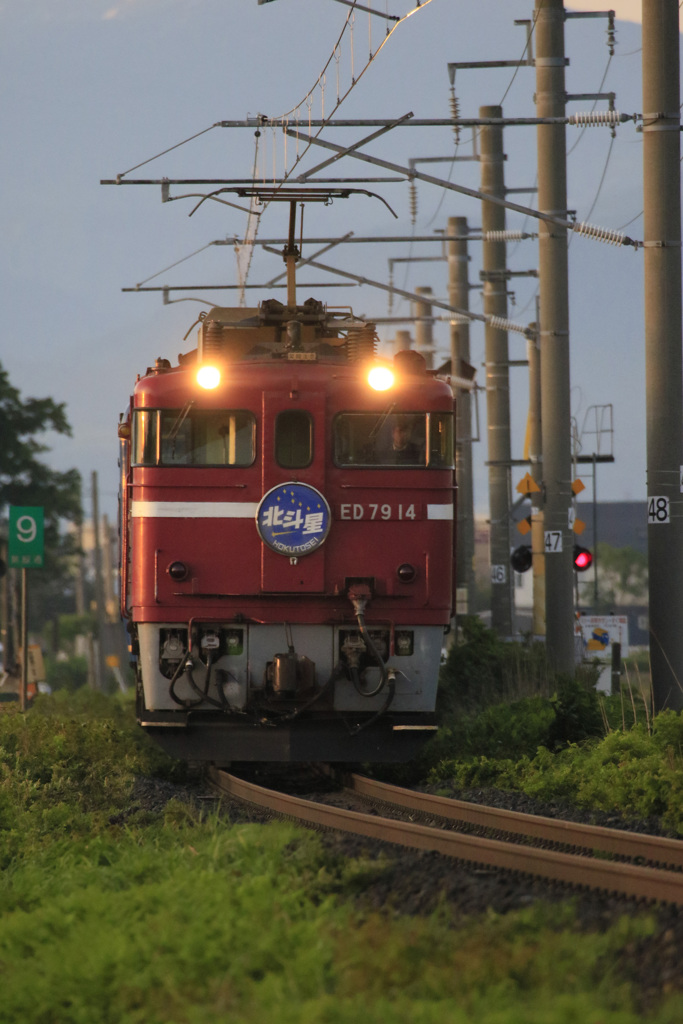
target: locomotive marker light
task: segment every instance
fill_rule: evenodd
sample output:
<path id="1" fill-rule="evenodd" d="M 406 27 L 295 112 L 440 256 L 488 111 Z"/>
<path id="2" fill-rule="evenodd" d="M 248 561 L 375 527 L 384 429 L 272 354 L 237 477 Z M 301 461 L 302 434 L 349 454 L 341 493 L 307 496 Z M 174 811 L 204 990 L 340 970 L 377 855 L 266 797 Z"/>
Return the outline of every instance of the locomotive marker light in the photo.
<path id="1" fill-rule="evenodd" d="M 173 561 L 167 568 L 167 573 L 173 580 L 178 582 L 186 579 L 188 575 L 188 568 L 182 561 Z"/>
<path id="2" fill-rule="evenodd" d="M 326 499 L 315 487 L 298 482 L 288 482 L 277 486 L 266 493 L 259 504 L 256 514 L 256 525 L 260 538 L 272 551 L 287 556 L 302 556 L 317 550 L 325 541 L 331 525 L 331 511 Z"/>

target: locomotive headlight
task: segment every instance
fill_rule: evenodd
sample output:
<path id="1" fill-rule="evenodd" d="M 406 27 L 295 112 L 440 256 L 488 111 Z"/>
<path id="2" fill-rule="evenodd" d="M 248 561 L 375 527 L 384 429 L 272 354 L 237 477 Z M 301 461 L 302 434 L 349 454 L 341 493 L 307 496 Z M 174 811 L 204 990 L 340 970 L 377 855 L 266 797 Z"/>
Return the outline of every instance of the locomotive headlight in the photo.
<path id="1" fill-rule="evenodd" d="M 220 370 L 215 366 L 204 363 L 199 369 L 196 376 L 197 382 L 202 388 L 209 390 L 214 389 L 220 384 L 221 378 Z"/>
<path id="2" fill-rule="evenodd" d="M 375 365 L 369 372 L 367 378 L 368 383 L 374 390 L 383 391 L 390 389 L 394 385 L 395 379 L 394 373 L 389 367 L 381 365 Z"/>

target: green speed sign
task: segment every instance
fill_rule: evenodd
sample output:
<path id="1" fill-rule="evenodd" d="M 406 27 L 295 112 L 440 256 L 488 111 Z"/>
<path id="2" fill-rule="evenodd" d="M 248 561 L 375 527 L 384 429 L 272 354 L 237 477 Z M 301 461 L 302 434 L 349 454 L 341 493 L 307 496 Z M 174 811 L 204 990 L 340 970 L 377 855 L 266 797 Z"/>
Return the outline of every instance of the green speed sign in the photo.
<path id="1" fill-rule="evenodd" d="M 38 568 L 44 566 L 44 507 L 18 507 L 10 506 L 9 515 L 8 558 L 9 566 L 15 568 Z"/>

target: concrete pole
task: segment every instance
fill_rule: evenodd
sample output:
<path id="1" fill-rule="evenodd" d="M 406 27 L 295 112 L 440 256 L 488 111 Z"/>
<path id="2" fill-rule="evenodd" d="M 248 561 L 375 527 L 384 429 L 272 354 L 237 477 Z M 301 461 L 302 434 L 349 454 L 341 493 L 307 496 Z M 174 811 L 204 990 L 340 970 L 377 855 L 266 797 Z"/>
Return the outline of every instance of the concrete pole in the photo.
<path id="1" fill-rule="evenodd" d="M 102 521 L 103 536 L 102 541 L 102 555 L 103 585 L 105 616 L 107 623 L 113 623 L 117 621 L 117 603 L 114 585 L 114 563 L 112 547 L 112 532 L 108 517 L 104 514 Z"/>
<path id="2" fill-rule="evenodd" d="M 529 408 L 527 432 L 527 451 L 524 456 L 529 458 L 531 477 L 540 488 L 542 484 L 542 444 L 541 411 L 540 352 L 538 336 L 527 341 L 527 351 L 529 371 Z M 541 507 L 542 490 L 531 493 L 531 532 L 533 591 L 533 611 L 532 632 L 534 637 L 545 638 L 546 633 L 545 612 L 545 562 L 543 521 L 543 511 Z"/>
<path id="3" fill-rule="evenodd" d="M 396 352 L 412 348 L 412 338 L 409 330 L 397 330 L 394 343 L 394 348 Z"/>
<path id="4" fill-rule="evenodd" d="M 491 599 L 491 626 L 501 637 L 511 637 L 514 631 L 513 574 L 510 565 L 511 446 L 510 435 L 509 356 L 507 331 L 496 328 L 487 323 L 485 327 L 485 347 L 490 527 Z M 482 248 L 484 313 L 507 319 L 506 245 L 504 241 L 483 240 Z M 481 190 L 488 194 L 505 197 L 504 172 L 503 135 L 501 126 L 482 126 L 480 133 Z M 505 208 L 489 202 L 482 202 L 482 232 L 505 231 Z M 502 118 L 502 108 L 498 106 L 479 107 L 480 118 Z"/>
<path id="5" fill-rule="evenodd" d="M 104 685 L 105 675 L 105 625 L 106 619 L 104 589 L 102 566 L 102 551 L 100 537 L 98 482 L 97 472 L 93 470 L 91 479 L 92 493 L 92 505 L 94 540 L 94 556 L 98 634 L 97 653 L 95 663 L 95 680 L 97 689 L 102 690 Z"/>
<path id="6" fill-rule="evenodd" d="M 415 324 L 416 349 L 424 356 L 428 370 L 433 368 L 433 334 L 432 305 L 430 301 L 432 295 L 432 287 L 418 287 L 414 289 L 416 295 L 424 296 L 424 301 L 413 303 L 415 317 L 428 319 L 417 320 Z"/>
<path id="7" fill-rule="evenodd" d="M 683 632 L 681 620 L 683 577 L 683 449 L 681 319 L 681 246 L 680 161 L 679 9 L 677 0 L 642 0 L 643 77 L 644 251 L 648 521 L 650 651 L 654 708 L 683 709 Z"/>
<path id="8" fill-rule="evenodd" d="M 474 509 L 472 447 L 472 402 L 471 391 L 456 384 L 454 388 L 456 403 L 456 478 L 458 490 L 457 504 L 456 559 L 455 569 L 457 606 L 456 616 L 472 614 L 476 610 L 474 560 Z M 468 230 L 467 218 L 451 216 L 448 220 L 448 235 L 458 236 L 458 241 L 448 241 L 449 301 L 452 305 L 465 310 L 469 309 Z M 456 377 L 464 377 L 463 364 L 470 365 L 470 351 L 469 320 L 451 321 L 450 331 L 451 349 L 451 372 Z"/>
<path id="9" fill-rule="evenodd" d="M 83 523 L 81 514 L 77 524 L 77 536 L 78 552 L 76 565 L 75 588 L 75 610 L 78 615 L 84 615 L 86 610 L 85 587 L 85 561 L 83 549 Z"/>
<path id="10" fill-rule="evenodd" d="M 573 609 L 573 538 L 569 523 L 571 503 L 571 450 L 567 231 L 555 224 L 539 221 L 539 263 L 541 378 L 546 616 L 546 642 L 549 661 L 557 672 L 574 673 Z M 562 0 L 535 0 L 536 72 L 536 113 L 539 118 L 565 117 L 564 6 Z M 537 127 L 538 167 L 538 206 L 540 211 L 567 218 L 565 126 L 561 123 Z"/>

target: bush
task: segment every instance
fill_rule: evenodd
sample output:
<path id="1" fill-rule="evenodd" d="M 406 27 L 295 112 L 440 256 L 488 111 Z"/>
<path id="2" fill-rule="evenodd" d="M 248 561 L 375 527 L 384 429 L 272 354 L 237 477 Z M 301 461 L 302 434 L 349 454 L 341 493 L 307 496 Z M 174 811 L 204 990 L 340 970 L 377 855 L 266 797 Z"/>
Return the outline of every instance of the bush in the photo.
<path id="1" fill-rule="evenodd" d="M 571 743 L 577 743 L 590 737 L 604 735 L 605 728 L 596 691 L 580 678 L 567 677 L 559 679 L 557 692 L 550 700 L 554 715 L 542 744 L 552 749 L 559 749 Z"/>
<path id="2" fill-rule="evenodd" d="M 492 704 L 540 696 L 549 698 L 556 688 L 555 675 L 548 662 L 545 645 L 527 638 L 524 642 L 507 642 L 502 640 L 477 617 L 468 617 L 463 622 L 461 629 L 462 641 L 452 646 L 440 674 L 437 709 L 444 717 L 451 713 L 472 714 Z M 588 682 L 598 677 L 595 670 L 590 669 Z"/>
<path id="3" fill-rule="evenodd" d="M 88 679 L 88 663 L 86 658 L 74 656 L 62 661 L 49 656 L 45 658 L 46 680 L 53 691 L 60 690 L 71 692 L 86 686 Z"/>

